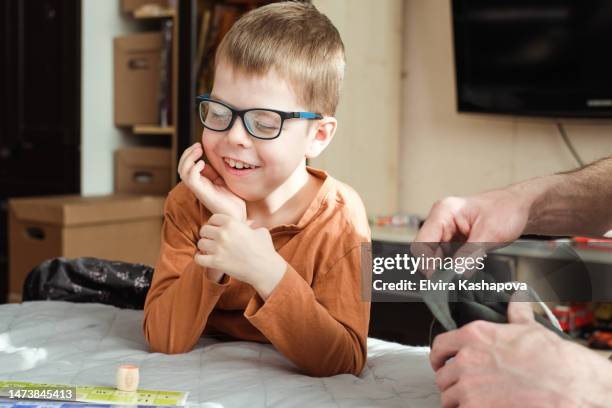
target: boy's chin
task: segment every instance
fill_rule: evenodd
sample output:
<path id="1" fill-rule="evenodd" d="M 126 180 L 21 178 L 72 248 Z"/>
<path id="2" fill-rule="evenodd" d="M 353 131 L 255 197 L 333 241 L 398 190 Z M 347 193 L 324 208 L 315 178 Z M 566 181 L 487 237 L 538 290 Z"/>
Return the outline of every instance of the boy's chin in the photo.
<path id="1" fill-rule="evenodd" d="M 252 186 L 236 186 L 228 185 L 229 190 L 234 194 L 246 202 L 251 202 L 258 201 L 266 197 L 262 195 L 261 191 L 251 191 Z"/>

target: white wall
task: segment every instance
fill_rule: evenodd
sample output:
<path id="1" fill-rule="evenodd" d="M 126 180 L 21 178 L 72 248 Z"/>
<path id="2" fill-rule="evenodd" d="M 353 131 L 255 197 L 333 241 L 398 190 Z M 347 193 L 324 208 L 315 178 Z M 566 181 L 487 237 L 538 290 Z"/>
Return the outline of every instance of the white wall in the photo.
<path id="1" fill-rule="evenodd" d="M 338 130 L 331 144 L 320 157 L 312 161 L 312 165 L 327 170 L 332 176 L 351 185 L 361 196 L 369 214 L 384 214 L 396 212 L 398 204 L 398 154 L 401 89 L 400 85 L 402 0 L 314 0 L 313 2 L 320 11 L 328 16 L 337 28 L 344 42 L 347 65 L 337 113 Z"/>
<path id="2" fill-rule="evenodd" d="M 83 0 L 82 5 L 82 85 L 81 124 L 81 194 L 86 195 L 109 194 L 113 189 L 113 151 L 124 143 L 121 136 L 122 132 L 113 125 L 113 37 L 122 35 L 135 31 L 137 27 L 136 23 L 121 15 L 119 0 Z"/>
<path id="3" fill-rule="evenodd" d="M 435 200 L 448 195 L 465 195 L 502 186 L 528 178 L 574 168 L 576 163 L 562 141 L 553 120 L 494 115 L 460 114 L 456 112 L 450 0 L 405 0 L 404 9 L 403 106 L 400 145 L 399 177 L 400 181 L 399 203 L 401 210 L 426 215 Z M 612 121 L 578 120 L 563 120 L 566 131 L 580 155 L 587 162 L 612 154 Z"/>

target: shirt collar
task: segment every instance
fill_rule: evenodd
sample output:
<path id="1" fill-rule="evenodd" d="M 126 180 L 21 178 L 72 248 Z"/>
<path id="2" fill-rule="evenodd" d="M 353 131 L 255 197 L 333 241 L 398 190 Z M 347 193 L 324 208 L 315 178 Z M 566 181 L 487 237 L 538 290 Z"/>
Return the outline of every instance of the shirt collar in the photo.
<path id="1" fill-rule="evenodd" d="M 334 181 L 332 177 L 328 175 L 326 171 L 306 166 L 307 171 L 313 176 L 323 181 L 323 182 L 314 198 L 296 224 L 283 224 L 272 228 L 269 232 L 277 232 L 294 230 L 297 231 L 304 229 L 320 212 L 324 210 L 329 193 L 331 191 Z"/>

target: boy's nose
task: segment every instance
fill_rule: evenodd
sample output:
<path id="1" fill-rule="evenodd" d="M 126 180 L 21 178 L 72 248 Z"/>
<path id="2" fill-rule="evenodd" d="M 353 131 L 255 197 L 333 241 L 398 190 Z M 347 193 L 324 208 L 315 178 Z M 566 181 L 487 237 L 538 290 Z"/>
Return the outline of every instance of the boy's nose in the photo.
<path id="1" fill-rule="evenodd" d="M 252 141 L 251 137 L 245 128 L 243 122 L 240 117 L 237 117 L 231 128 L 226 132 L 228 132 L 227 136 L 229 143 L 244 147 L 249 147 L 252 145 Z"/>

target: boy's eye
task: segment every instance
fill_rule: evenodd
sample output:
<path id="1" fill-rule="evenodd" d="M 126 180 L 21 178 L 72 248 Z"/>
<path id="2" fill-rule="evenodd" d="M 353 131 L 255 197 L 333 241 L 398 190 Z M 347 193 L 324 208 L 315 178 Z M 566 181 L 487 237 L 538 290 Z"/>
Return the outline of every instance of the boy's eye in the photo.
<path id="1" fill-rule="evenodd" d="M 216 111 L 212 110 L 211 113 L 214 118 L 221 118 L 226 117 L 228 116 L 227 112 L 221 111 Z"/>
<path id="2" fill-rule="evenodd" d="M 278 126 L 277 126 L 273 124 L 257 121 L 256 120 L 255 124 L 258 129 L 266 131 L 274 130 L 278 130 Z"/>

